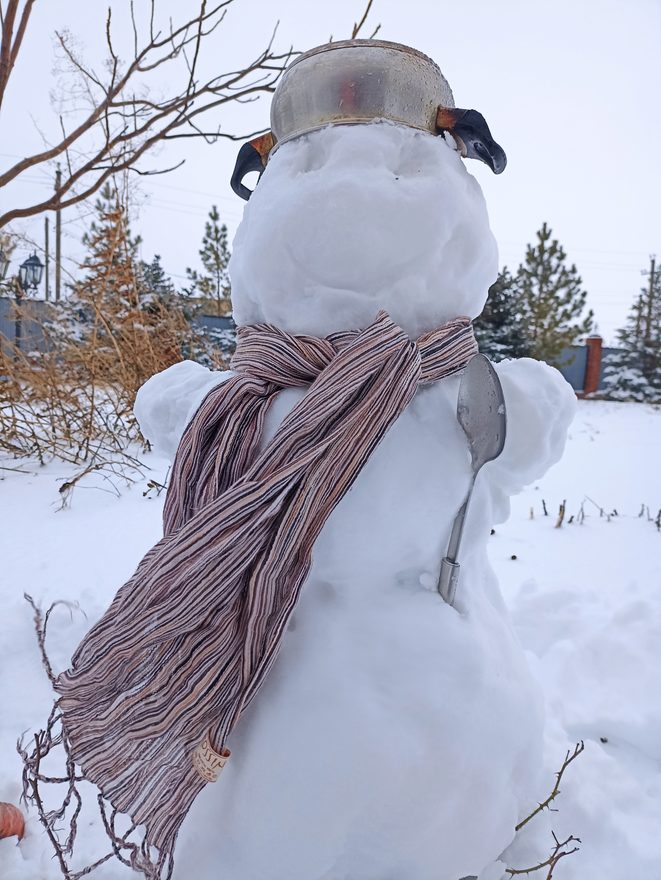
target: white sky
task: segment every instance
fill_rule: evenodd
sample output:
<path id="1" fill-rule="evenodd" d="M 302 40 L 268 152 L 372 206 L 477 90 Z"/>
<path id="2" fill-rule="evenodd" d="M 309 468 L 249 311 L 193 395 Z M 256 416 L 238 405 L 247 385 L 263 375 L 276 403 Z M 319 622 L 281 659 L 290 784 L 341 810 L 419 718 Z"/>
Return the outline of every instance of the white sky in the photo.
<path id="1" fill-rule="evenodd" d="M 647 267 L 650 253 L 661 252 L 661 176 L 657 170 L 661 130 L 660 93 L 661 85 L 661 1 L 652 0 L 557 0 L 553 3 L 517 0 L 473 0 L 462 4 L 412 0 L 375 0 L 371 21 L 382 24 L 378 37 L 412 45 L 435 59 L 451 83 L 457 105 L 482 111 L 497 141 L 506 149 L 509 165 L 499 178 L 478 162 L 467 164 L 484 189 L 503 264 L 515 269 L 542 222 L 547 220 L 582 275 L 600 332 L 610 341 L 643 282 L 639 270 Z M 186 265 L 196 266 L 206 213 L 215 202 L 232 235 L 241 217 L 243 202 L 232 194 L 228 183 L 238 145 L 223 141 L 211 146 L 186 139 L 169 146 L 149 165 L 167 165 L 186 157 L 186 166 L 167 176 L 139 180 L 144 198 L 134 230 L 143 236 L 142 255 L 147 261 L 157 252 L 175 281 L 183 280 Z M 53 138 L 59 125 L 48 98 L 53 85 L 53 29 L 70 29 L 89 60 L 98 65 L 107 4 L 98 0 L 37 0 L 23 51 L 14 74 L 0 121 L 0 169 L 42 144 L 38 129 Z M 208 48 L 207 69 L 231 70 L 261 50 L 277 20 L 280 24 L 275 46 L 305 50 L 328 40 L 346 38 L 364 7 L 362 0 L 336 0 L 330 5 L 302 0 L 236 0 Z M 250 131 L 269 127 L 268 98 L 236 109 L 218 118 L 232 130 Z M 86 223 L 73 208 L 65 214 L 64 256 L 73 261 L 80 253 L 80 239 Z M 4 195 L 3 200 L 41 198 L 51 174 L 34 169 L 22 186 Z M 130 37 L 127 0 L 113 0 L 117 38 Z M 180 21 L 182 2 L 159 0 L 160 8 Z M 41 241 L 43 219 L 16 225 Z M 135 0 L 136 8 L 145 10 L 147 0 Z"/>

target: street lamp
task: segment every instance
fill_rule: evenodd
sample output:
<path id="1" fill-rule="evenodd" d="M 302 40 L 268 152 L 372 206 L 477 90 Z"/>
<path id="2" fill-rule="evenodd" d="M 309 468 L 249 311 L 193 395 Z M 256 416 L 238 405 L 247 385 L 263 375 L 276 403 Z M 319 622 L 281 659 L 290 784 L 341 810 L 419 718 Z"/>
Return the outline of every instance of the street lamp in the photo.
<path id="1" fill-rule="evenodd" d="M 21 348 L 22 332 L 22 326 L 21 301 L 29 290 L 36 290 L 42 279 L 44 266 L 37 255 L 35 252 L 20 265 L 18 275 L 6 283 L 10 291 L 13 287 L 15 302 L 15 316 L 14 343 L 17 350 L 16 355 Z M 4 281 L 9 264 L 9 259 L 0 247 L 0 281 Z"/>
<path id="2" fill-rule="evenodd" d="M 30 289 L 36 290 L 42 279 L 44 267 L 36 253 L 34 253 L 22 263 L 19 269 L 19 278 L 22 291 L 26 292 Z"/>

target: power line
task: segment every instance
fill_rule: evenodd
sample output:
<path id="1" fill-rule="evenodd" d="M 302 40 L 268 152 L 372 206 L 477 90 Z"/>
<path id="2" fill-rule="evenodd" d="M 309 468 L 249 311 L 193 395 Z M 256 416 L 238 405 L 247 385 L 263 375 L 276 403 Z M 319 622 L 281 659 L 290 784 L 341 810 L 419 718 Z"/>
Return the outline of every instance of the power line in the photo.
<path id="1" fill-rule="evenodd" d="M 184 186 L 178 186 L 171 184 L 166 184 L 156 180 L 152 179 L 146 187 L 151 188 L 151 187 L 166 189 L 204 196 L 205 198 L 236 203 L 237 197 L 228 194 L 209 191 L 203 191 Z M 0 156 L 19 159 L 24 158 L 18 155 L 0 152 Z M 50 182 L 50 178 L 47 180 L 37 180 L 33 178 L 33 182 L 39 182 L 41 183 Z M 29 180 L 28 176 L 21 176 L 21 180 Z"/>
<path id="2" fill-rule="evenodd" d="M 616 254 L 632 256 L 645 256 L 645 259 L 648 259 L 649 255 L 646 251 L 624 251 L 612 249 L 588 248 L 571 246 L 572 252 L 590 252 L 608 254 Z M 498 243 L 519 248 L 528 246 L 530 242 L 523 243 L 510 240 L 501 239 Z"/>

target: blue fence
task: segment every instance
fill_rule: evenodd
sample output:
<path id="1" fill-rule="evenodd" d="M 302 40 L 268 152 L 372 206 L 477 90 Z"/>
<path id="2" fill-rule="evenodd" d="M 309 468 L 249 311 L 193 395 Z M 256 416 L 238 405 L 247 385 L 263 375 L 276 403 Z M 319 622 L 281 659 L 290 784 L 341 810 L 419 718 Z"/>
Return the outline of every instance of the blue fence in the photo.
<path id="1" fill-rule="evenodd" d="M 58 305 L 40 300 L 22 300 L 20 312 L 16 309 L 14 298 L 0 297 L 0 345 L 8 343 L 14 345 L 19 335 L 21 348 L 24 352 L 48 350 L 47 338 L 43 326 Z M 232 334 L 236 326 L 231 316 L 199 315 L 194 318 L 194 323 L 213 331 L 226 331 Z"/>
<path id="2" fill-rule="evenodd" d="M 584 387 L 587 364 L 587 357 L 588 349 L 586 345 L 581 346 L 572 346 L 563 350 L 558 368 L 568 382 L 577 391 L 582 391 Z M 607 363 L 608 355 L 618 353 L 620 349 L 613 347 L 601 347 L 601 366 L 598 391 L 605 389 L 604 369 Z"/>
<path id="3" fill-rule="evenodd" d="M 573 346 L 563 350 L 558 367 L 567 381 L 571 384 L 574 389 L 580 391 L 584 388 L 584 382 L 587 363 L 587 346 Z"/>
<path id="4" fill-rule="evenodd" d="M 26 351 L 41 351 L 46 350 L 47 344 L 43 326 L 44 321 L 48 319 L 48 312 L 53 306 L 43 301 L 22 301 L 20 311 L 15 308 L 15 299 L 7 297 L 0 297 L 0 345 L 4 345 L 6 340 L 14 345 L 19 335 L 21 342 L 21 350 Z"/>

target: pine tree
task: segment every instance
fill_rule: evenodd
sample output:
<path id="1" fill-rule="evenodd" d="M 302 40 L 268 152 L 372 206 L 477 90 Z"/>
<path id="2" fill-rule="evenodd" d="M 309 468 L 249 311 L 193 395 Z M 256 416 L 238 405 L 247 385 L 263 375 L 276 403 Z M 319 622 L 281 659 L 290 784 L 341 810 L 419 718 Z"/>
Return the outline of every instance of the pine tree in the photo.
<path id="1" fill-rule="evenodd" d="M 552 232 L 545 222 L 538 232 L 536 246 L 528 245 L 524 264 L 519 267 L 517 275 L 520 287 L 523 320 L 529 347 L 529 356 L 557 365 L 563 349 L 577 342 L 580 337 L 590 332 L 593 325 L 593 312 L 589 309 L 585 315 L 587 293 L 582 288 L 582 281 L 574 264 L 567 268 L 566 253 L 557 240 L 551 238 Z"/>
<path id="2" fill-rule="evenodd" d="M 220 217 L 217 207 L 213 205 L 206 223 L 202 246 L 199 253 L 206 274 L 187 268 L 186 273 L 192 284 L 186 291 L 190 294 L 197 292 L 214 301 L 216 312 L 219 316 L 231 312 L 230 294 L 231 290 L 228 269 L 230 255 L 227 225 L 219 223 Z"/>
<path id="3" fill-rule="evenodd" d="M 131 237 L 126 209 L 121 204 L 117 193 L 108 183 L 102 190 L 95 204 L 96 215 L 83 239 L 87 252 L 80 268 L 86 272 L 85 280 L 74 286 L 74 296 L 84 301 L 111 301 L 115 307 L 130 309 L 139 307 L 140 293 L 139 278 L 137 268 L 137 249 L 141 239 Z"/>
<path id="4" fill-rule="evenodd" d="M 170 302 L 176 294 L 176 290 L 172 281 L 166 274 L 161 263 L 161 257 L 157 254 L 153 258 L 151 263 L 141 262 L 140 266 L 141 284 L 146 296 L 150 296 L 159 301 L 164 302 Z"/>
<path id="5" fill-rule="evenodd" d="M 496 362 L 509 357 L 514 358 L 527 356 L 529 348 L 522 321 L 522 301 L 517 276 L 513 276 L 505 266 L 489 289 L 487 301 L 483 311 L 473 324 L 480 351 Z"/>
<path id="6" fill-rule="evenodd" d="M 604 370 L 606 393 L 611 398 L 655 402 L 661 402 L 661 271 L 656 270 L 653 260 L 647 287 L 642 288 L 639 296 L 633 303 L 624 327 L 617 331 L 619 352 L 608 355 Z"/>
<path id="7" fill-rule="evenodd" d="M 159 255 L 155 255 L 151 263 L 141 263 L 142 286 L 146 293 L 141 299 L 142 307 L 152 311 L 163 308 L 171 312 L 178 312 L 184 319 L 188 327 L 188 332 L 180 339 L 182 356 L 186 359 L 194 360 L 212 368 L 226 364 L 236 347 L 236 332 L 233 326 L 229 328 L 207 327 L 201 317 L 203 310 L 202 304 L 178 293 L 172 281 L 166 274 L 161 264 Z M 147 305 L 150 300 L 151 306 Z"/>
<path id="8" fill-rule="evenodd" d="M 61 339 L 68 334 L 77 341 L 77 348 L 68 349 L 71 356 L 78 357 L 90 382 L 121 387 L 132 397 L 140 386 L 153 374 L 182 359 L 182 341 L 190 332 L 182 310 L 169 294 L 173 289 L 157 258 L 146 268 L 138 262 L 137 250 L 140 239 L 131 235 L 126 209 L 115 190 L 105 187 L 95 205 L 96 216 L 82 240 L 87 250 L 79 268 L 86 274 L 73 287 L 67 329 L 64 311 L 52 329 Z"/>

